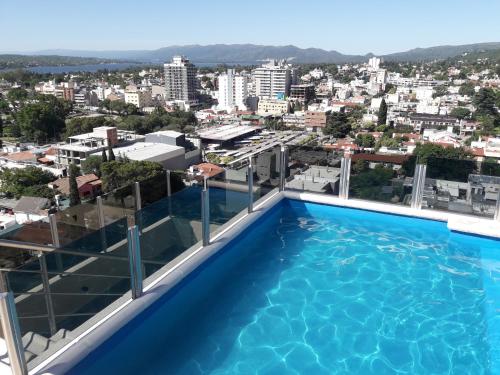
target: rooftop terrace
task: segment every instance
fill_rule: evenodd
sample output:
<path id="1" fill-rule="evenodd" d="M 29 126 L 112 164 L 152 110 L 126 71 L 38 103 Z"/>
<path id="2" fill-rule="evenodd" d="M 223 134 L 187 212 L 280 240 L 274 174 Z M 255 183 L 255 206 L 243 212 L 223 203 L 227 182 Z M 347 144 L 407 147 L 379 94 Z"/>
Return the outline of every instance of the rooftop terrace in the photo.
<path id="1" fill-rule="evenodd" d="M 468 160 L 430 159 L 424 164 L 418 164 L 412 159 L 406 161 L 402 168 L 392 168 L 386 159 L 379 166 L 370 164 L 351 166 L 351 158 L 325 149 L 293 146 L 287 148 L 277 145 L 231 164 L 213 178 L 203 179 L 176 172 L 168 172 L 146 181 L 139 181 L 50 216 L 49 220 L 28 224 L 0 239 L 0 246 L 8 262 L 4 262 L 0 274 L 0 286 L 3 292 L 0 307 L 4 338 L 15 373 L 63 373 L 72 369 L 88 354 L 223 248 L 250 225 L 259 221 L 282 199 L 293 199 L 429 219 L 446 222 L 449 230 L 500 237 L 500 186 L 496 186 L 496 199 L 479 191 L 450 192 L 446 205 L 431 205 L 424 198 L 425 185 L 437 179 L 468 185 L 469 175 L 482 176 L 487 180 L 500 175 L 498 166 L 487 163 L 479 165 Z M 315 185 L 305 184 L 294 186 L 291 181 L 310 180 L 337 184 L 337 189 L 317 189 Z M 468 215 L 453 211 L 455 199 L 471 207 Z M 37 236 L 30 235 L 36 227 Z"/>

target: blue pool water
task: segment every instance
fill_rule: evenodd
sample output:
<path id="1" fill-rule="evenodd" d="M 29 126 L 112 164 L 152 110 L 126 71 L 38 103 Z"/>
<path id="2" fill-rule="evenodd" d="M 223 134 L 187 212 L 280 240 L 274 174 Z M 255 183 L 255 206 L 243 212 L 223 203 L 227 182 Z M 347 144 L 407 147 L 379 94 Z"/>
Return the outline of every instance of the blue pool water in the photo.
<path id="1" fill-rule="evenodd" d="M 500 286 L 500 241 L 449 232 L 443 223 L 286 200 L 272 210 L 265 218 L 242 234 L 220 254 L 94 351 L 70 373 L 77 374 L 397 374 L 500 374 Z"/>

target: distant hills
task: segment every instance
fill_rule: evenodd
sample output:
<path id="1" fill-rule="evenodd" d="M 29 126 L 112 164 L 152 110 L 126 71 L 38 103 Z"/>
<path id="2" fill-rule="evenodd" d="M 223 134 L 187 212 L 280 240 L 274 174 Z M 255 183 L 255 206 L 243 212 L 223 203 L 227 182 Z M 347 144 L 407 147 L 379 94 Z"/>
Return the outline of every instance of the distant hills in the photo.
<path id="1" fill-rule="evenodd" d="M 168 61 L 175 55 L 180 54 L 188 56 L 193 63 L 257 64 L 264 60 L 271 58 L 280 59 L 287 59 L 297 63 L 341 63 L 365 61 L 374 54 L 358 55 L 346 55 L 334 50 L 330 51 L 317 48 L 309 48 L 303 49 L 292 45 L 282 46 L 269 46 L 249 44 L 216 44 L 214 45 L 197 45 L 171 46 L 153 50 L 122 50 L 110 51 L 68 50 L 64 49 L 54 50 L 45 50 L 33 52 L 33 55 L 54 55 L 71 57 L 94 58 L 113 60 L 129 60 L 152 63 L 159 63 Z M 493 42 L 451 46 L 451 45 L 412 49 L 404 52 L 394 53 L 380 56 L 386 61 L 408 61 L 412 62 L 451 58 L 468 53 L 481 53 L 494 50 L 500 50 L 500 42 Z"/>
<path id="2" fill-rule="evenodd" d="M 101 64 L 117 62 L 116 59 L 106 59 L 91 57 L 82 57 L 54 55 L 33 55 L 11 54 L 0 54 L 0 70 L 5 69 L 26 68 L 40 66 L 69 66 L 91 64 Z"/>

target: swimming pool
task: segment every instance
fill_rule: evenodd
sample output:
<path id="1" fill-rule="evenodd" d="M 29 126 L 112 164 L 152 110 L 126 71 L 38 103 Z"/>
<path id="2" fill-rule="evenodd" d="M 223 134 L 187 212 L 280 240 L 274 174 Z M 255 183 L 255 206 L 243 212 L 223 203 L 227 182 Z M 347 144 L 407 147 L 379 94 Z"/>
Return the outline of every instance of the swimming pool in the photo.
<path id="1" fill-rule="evenodd" d="M 119 331 L 72 370 L 73 374 L 342 374 L 446 373 L 465 374 L 499 373 L 500 315 L 500 241 L 449 232 L 445 223 L 383 214 L 365 211 L 284 200 L 196 272 Z"/>

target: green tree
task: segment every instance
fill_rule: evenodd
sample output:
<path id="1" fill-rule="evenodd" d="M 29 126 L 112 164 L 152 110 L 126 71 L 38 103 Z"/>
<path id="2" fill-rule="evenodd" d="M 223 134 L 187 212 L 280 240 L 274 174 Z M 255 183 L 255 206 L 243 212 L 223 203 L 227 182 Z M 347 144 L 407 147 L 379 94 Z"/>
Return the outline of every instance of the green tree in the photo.
<path id="1" fill-rule="evenodd" d="M 348 117 L 345 113 L 339 112 L 334 112 L 329 115 L 326 125 L 324 129 L 324 134 L 333 136 L 335 138 L 344 138 L 348 135 L 352 128 L 351 124 Z"/>
<path id="2" fill-rule="evenodd" d="M 26 141 L 34 141 L 40 143 L 60 138 L 60 135 L 65 126 L 65 118 L 71 109 L 70 105 L 59 99 L 51 95 L 43 95 L 39 97 L 37 102 L 24 104 L 16 114 L 15 119 L 20 129 L 21 135 Z"/>
<path id="3" fill-rule="evenodd" d="M 391 186 L 391 180 L 394 176 L 394 172 L 391 168 L 387 168 L 380 166 L 378 166 L 373 169 L 360 168 L 356 167 L 359 172 L 351 177 L 350 188 L 350 195 L 353 197 L 363 199 L 374 200 L 389 201 L 392 197 L 392 193 L 384 193 L 382 186 Z"/>
<path id="4" fill-rule="evenodd" d="M 10 110 L 9 103 L 4 99 L 0 97 L 0 113 L 8 113 Z"/>
<path id="5" fill-rule="evenodd" d="M 358 134 L 356 137 L 355 143 L 359 146 L 361 147 L 370 148 L 374 146 L 375 144 L 375 138 L 370 134 Z"/>
<path id="6" fill-rule="evenodd" d="M 207 153 L 205 156 L 206 159 L 209 163 L 218 164 L 222 161 L 218 155 L 214 153 Z"/>
<path id="7" fill-rule="evenodd" d="M 116 160 L 115 153 L 114 155 L 113 149 L 111 145 L 108 145 L 108 160 L 110 161 L 114 161 Z"/>
<path id="8" fill-rule="evenodd" d="M 476 107 L 476 115 L 478 116 L 485 115 L 489 115 L 494 117 L 498 117 L 498 111 L 495 106 L 497 98 L 497 95 L 493 89 L 489 88 L 481 88 L 478 92 L 473 98 L 473 102 Z"/>
<path id="9" fill-rule="evenodd" d="M 77 177 L 79 174 L 79 168 L 74 164 L 70 164 L 69 169 L 69 197 L 70 203 L 69 201 L 70 206 L 74 206 L 80 204 L 81 202 L 78 187 L 77 181 Z"/>
<path id="10" fill-rule="evenodd" d="M 101 116 L 97 117 L 76 117 L 66 121 L 65 137 L 69 137 L 75 135 L 92 132 L 94 128 L 104 126 L 116 126 L 116 121 L 109 117 L 105 116 Z"/>
<path id="11" fill-rule="evenodd" d="M 158 163 L 146 161 L 133 161 L 128 160 L 124 161 L 111 161 L 102 164 L 101 168 L 102 172 L 101 178 L 104 191 L 110 191 L 128 185 L 133 182 L 138 181 L 142 181 L 157 175 L 163 171 L 163 167 Z"/>
<path id="12" fill-rule="evenodd" d="M 7 93 L 7 97 L 10 102 L 12 103 L 17 102 L 21 102 L 27 99 L 29 95 L 28 91 L 22 88 L 13 88 Z"/>
<path id="13" fill-rule="evenodd" d="M 450 113 L 450 115 L 459 119 L 464 119 L 470 116 L 471 113 L 470 110 L 464 107 L 455 107 Z"/>
<path id="14" fill-rule="evenodd" d="M 462 84 L 459 89 L 459 94 L 462 95 L 466 95 L 472 97 L 475 95 L 475 89 L 474 84 L 470 82 L 465 82 L 467 83 Z"/>
<path id="15" fill-rule="evenodd" d="M 440 97 L 441 97 L 447 94 L 448 90 L 449 89 L 445 86 L 441 85 L 442 86 L 436 86 L 434 89 L 433 98 Z"/>
<path id="16" fill-rule="evenodd" d="M 81 169 L 84 174 L 94 174 L 98 176 L 99 178 L 101 175 L 101 166 L 103 162 L 102 158 L 98 156 L 94 155 L 92 155 L 88 157 L 81 163 Z"/>
<path id="17" fill-rule="evenodd" d="M 460 148 L 446 147 L 430 143 L 424 144 L 417 144 L 413 153 L 414 158 L 420 162 L 427 164 L 427 177 L 445 180 L 458 181 L 466 182 L 469 175 L 474 172 L 476 168 L 476 164 L 472 159 L 473 155 L 467 150 L 461 147 Z M 411 171 L 412 166 L 408 165 L 404 168 Z"/>
<path id="18" fill-rule="evenodd" d="M 382 125 L 386 124 L 387 120 L 387 105 L 384 98 L 382 100 L 379 107 L 378 114 L 378 125 Z"/>
<path id="19" fill-rule="evenodd" d="M 102 163 L 104 163 L 108 161 L 108 159 L 107 155 L 106 150 L 103 149 L 102 152 L 101 159 Z"/>
<path id="20" fill-rule="evenodd" d="M 27 168 L 12 169 L 4 168 L 0 170 L 0 176 L 1 194 L 9 198 L 19 198 L 24 195 L 36 196 L 34 192 L 44 190 L 41 186 L 47 187 L 47 184 L 55 180 L 55 176 L 48 172 L 32 166 L 25 167 Z M 47 193 L 45 189 L 44 194 Z"/>

